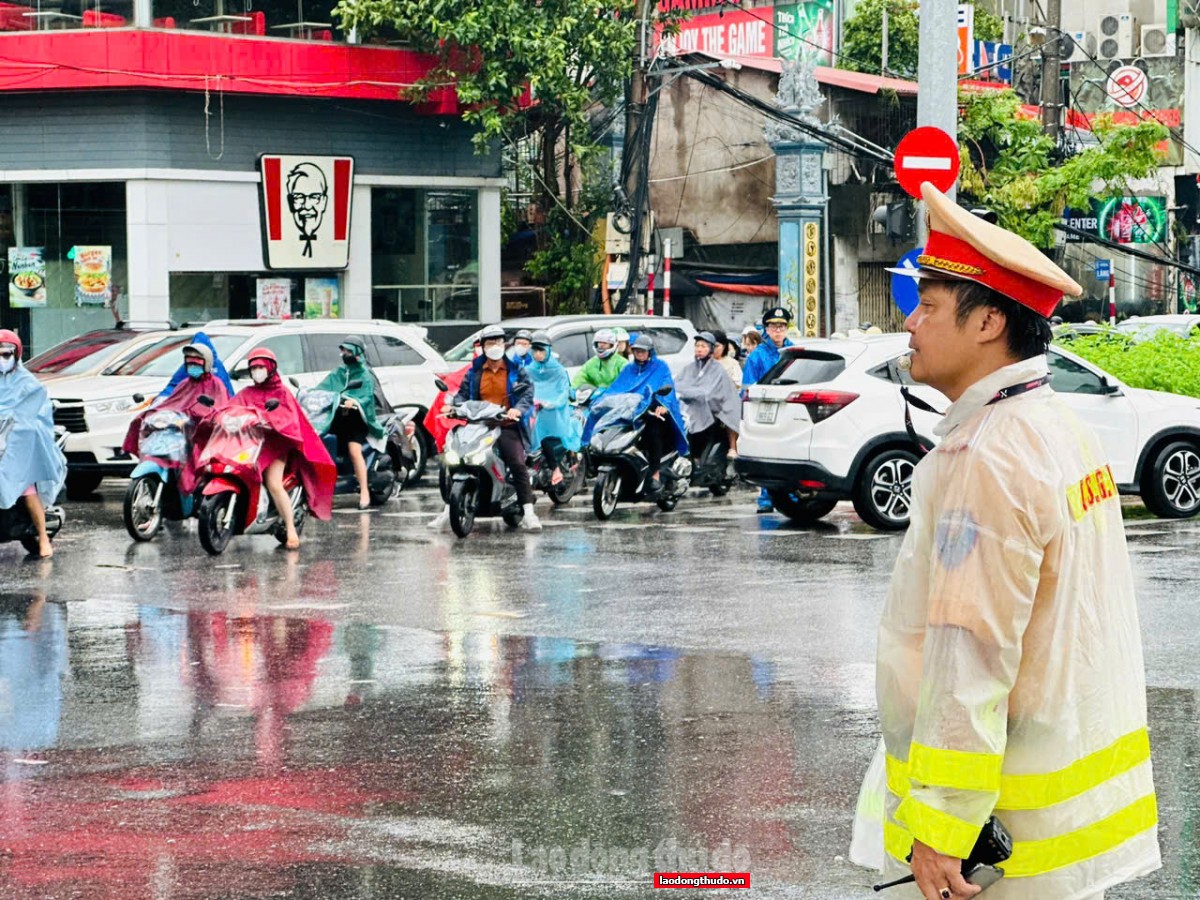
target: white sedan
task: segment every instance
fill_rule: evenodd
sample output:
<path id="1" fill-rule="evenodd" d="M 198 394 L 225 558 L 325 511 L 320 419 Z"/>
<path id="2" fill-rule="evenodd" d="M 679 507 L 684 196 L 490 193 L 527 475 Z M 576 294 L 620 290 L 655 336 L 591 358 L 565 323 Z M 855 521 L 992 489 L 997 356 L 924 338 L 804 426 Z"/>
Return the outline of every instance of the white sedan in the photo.
<path id="1" fill-rule="evenodd" d="M 911 474 L 919 456 L 905 427 L 902 385 L 934 408 L 944 410 L 950 402 L 936 390 L 913 383 L 895 363 L 908 349 L 908 334 L 888 334 L 853 340 L 806 340 L 784 351 L 784 356 L 759 384 L 748 387 L 739 442 L 738 471 L 745 480 L 768 489 L 777 509 L 797 521 L 812 522 L 827 514 L 839 500 L 851 499 L 859 516 L 871 526 L 885 530 L 906 528 L 909 518 Z M 1055 345 L 1048 356 L 1053 388 L 1099 436 L 1121 492 L 1140 495 L 1151 512 L 1161 517 L 1188 517 L 1200 512 L 1200 399 L 1129 387 L 1111 375 Z M 911 409 L 914 429 L 927 446 L 932 446 L 937 414 Z"/>

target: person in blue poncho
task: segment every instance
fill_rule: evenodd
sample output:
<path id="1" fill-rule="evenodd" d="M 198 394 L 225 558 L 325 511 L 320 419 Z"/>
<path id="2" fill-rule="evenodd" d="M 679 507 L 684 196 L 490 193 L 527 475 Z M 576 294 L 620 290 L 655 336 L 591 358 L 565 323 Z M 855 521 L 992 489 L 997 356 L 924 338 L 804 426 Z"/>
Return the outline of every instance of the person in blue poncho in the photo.
<path id="1" fill-rule="evenodd" d="M 570 407 L 571 382 L 566 369 L 552 352 L 552 340 L 546 331 L 538 331 L 531 336 L 532 362 L 524 368 L 534 385 L 534 403 L 536 412 L 533 427 L 533 446 L 542 448 L 548 460 L 556 467 L 561 463 L 564 452 L 577 452 L 580 448 L 580 426 Z M 556 470 L 554 484 L 561 480 L 562 472 Z"/>
<path id="2" fill-rule="evenodd" d="M 651 498 L 661 490 L 659 467 L 668 447 L 673 444 L 680 456 L 688 455 L 688 441 L 678 398 L 674 391 L 664 396 L 657 395 L 655 391 L 665 385 L 675 386 L 668 364 L 656 356 L 652 339 L 647 335 L 637 335 L 631 344 L 632 360 L 621 371 L 606 392 L 608 396 L 623 393 L 635 393 L 643 396 L 643 404 L 639 409 L 637 415 L 648 409 L 651 414 L 645 418 L 645 428 L 641 436 L 642 448 L 653 475 L 646 495 Z M 585 442 L 589 440 L 595 419 L 590 419 L 582 437 Z"/>
<path id="3" fill-rule="evenodd" d="M 0 329 L 0 509 L 10 509 L 23 499 L 37 531 L 39 546 L 38 556 L 49 559 L 54 553 L 46 528 L 45 507 L 54 502 L 66 479 L 66 461 L 55 440 L 52 404 L 45 388 L 21 363 L 22 343 L 16 332 Z"/>
<path id="4" fill-rule="evenodd" d="M 743 369 L 742 388 L 756 383 L 779 361 L 782 349 L 793 345 L 786 337 L 788 328 L 792 320 L 792 314 L 787 308 L 780 306 L 767 310 L 762 319 L 766 337 L 747 358 Z M 758 513 L 772 513 L 774 509 L 768 493 L 765 488 L 759 493 Z"/>
<path id="5" fill-rule="evenodd" d="M 508 351 L 508 358 L 522 367 L 530 365 L 534 359 L 532 352 L 532 333 L 526 329 L 521 329 L 515 335 L 512 346 Z"/>
<path id="6" fill-rule="evenodd" d="M 235 392 L 232 382 L 225 367 L 210 338 L 203 332 L 198 332 L 189 343 L 189 347 L 205 346 L 212 352 L 212 360 L 211 373 L 224 384 L 228 396 L 232 396 Z M 156 399 L 162 401 L 171 395 L 181 383 L 185 382 L 190 377 L 186 365 L 182 365 L 176 371 L 166 387 Z"/>

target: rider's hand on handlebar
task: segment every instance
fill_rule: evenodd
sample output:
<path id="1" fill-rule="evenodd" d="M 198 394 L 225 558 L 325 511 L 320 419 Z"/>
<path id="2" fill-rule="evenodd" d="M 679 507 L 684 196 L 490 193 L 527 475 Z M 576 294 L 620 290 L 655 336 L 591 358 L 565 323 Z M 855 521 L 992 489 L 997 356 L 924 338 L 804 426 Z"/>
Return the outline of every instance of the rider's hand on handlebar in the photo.
<path id="1" fill-rule="evenodd" d="M 355 399 L 351 398 L 344 398 L 341 405 L 345 408 L 350 409 L 357 409 L 359 405 Z"/>
<path id="2" fill-rule="evenodd" d="M 651 413 L 661 420 L 665 417 L 668 412 L 667 408 L 663 406 L 657 406 Z"/>
<path id="3" fill-rule="evenodd" d="M 521 414 L 519 410 L 515 408 L 510 408 L 505 413 L 505 418 L 511 421 L 516 421 L 521 418 Z"/>

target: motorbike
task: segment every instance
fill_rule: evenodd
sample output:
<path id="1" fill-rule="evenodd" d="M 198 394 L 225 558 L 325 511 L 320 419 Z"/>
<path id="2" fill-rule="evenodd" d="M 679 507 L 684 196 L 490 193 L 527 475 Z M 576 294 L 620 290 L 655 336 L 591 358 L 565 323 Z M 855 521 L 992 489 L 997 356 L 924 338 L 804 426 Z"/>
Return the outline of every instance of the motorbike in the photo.
<path id="1" fill-rule="evenodd" d="M 194 424 L 190 415 L 180 410 L 153 410 L 144 415 L 139 434 L 138 454 L 140 461 L 131 474 L 123 505 L 123 521 L 128 532 L 135 541 L 144 542 L 152 540 L 160 529 L 164 520 L 181 521 L 190 518 L 195 512 L 194 497 L 180 489 L 179 473 L 188 463 Z"/>
<path id="2" fill-rule="evenodd" d="M 729 456 L 728 436 L 723 430 L 720 439 L 709 442 L 698 459 L 694 461 L 690 482 L 692 488 L 707 488 L 713 496 L 720 497 L 726 495 L 736 480 Z"/>
<path id="3" fill-rule="evenodd" d="M 465 424 L 452 430 L 447 437 L 443 461 L 450 487 L 448 500 L 451 528 L 458 537 L 464 538 L 471 532 L 476 517 L 501 517 L 507 526 L 516 527 L 525 516 L 513 485 L 509 483 L 507 468 L 495 448 L 501 425 L 507 421 L 503 406 L 485 401 L 467 401 L 452 410 L 452 415 L 464 420 Z"/>
<path id="4" fill-rule="evenodd" d="M 530 452 L 527 459 L 533 490 L 545 492 L 555 505 L 567 504 L 584 486 L 588 465 L 585 450 L 575 451 L 564 450 L 558 438 L 546 438 L 541 445 Z M 562 477 L 556 484 L 554 477 L 556 471 L 561 473 Z"/>
<path id="5" fill-rule="evenodd" d="M 385 432 L 382 447 L 369 442 L 362 446 L 368 474 L 368 488 L 372 505 L 381 507 L 401 492 L 416 464 L 415 438 L 415 407 L 396 410 L 378 393 L 376 399 L 379 423 Z M 311 389 L 299 391 L 297 400 L 318 433 L 323 433 L 336 413 L 342 395 L 330 391 Z M 337 468 L 336 494 L 359 493 L 351 459 L 338 455 L 338 441 L 336 435 L 324 434 L 323 441 Z M 361 388 L 361 382 L 350 382 L 348 389 Z"/>
<path id="6" fill-rule="evenodd" d="M 18 500 L 16 505 L 7 509 L 0 509 L 0 543 L 18 541 L 29 554 L 37 554 L 40 548 L 37 532 L 23 500 Z M 52 540 L 61 529 L 65 521 L 65 515 L 61 507 L 54 505 L 45 506 L 46 533 Z M 3 465 L 4 459 L 8 444 L 8 436 L 11 432 L 15 423 L 12 418 L 2 418 L 0 422 L 0 465 Z M 64 450 L 67 438 L 67 430 L 62 426 L 55 426 L 55 442 L 60 452 Z"/>
<path id="7" fill-rule="evenodd" d="M 203 484 L 197 489 L 201 499 L 198 511 L 200 543 L 210 555 L 220 555 L 235 534 L 272 534 L 281 545 L 287 541 L 286 525 L 271 501 L 256 465 L 271 427 L 259 409 L 250 406 L 228 405 L 216 414 L 212 431 L 196 462 Z M 300 534 L 307 516 L 307 503 L 299 473 L 292 468 L 284 472 L 283 485 L 291 500 L 295 530 Z M 267 406 L 269 411 L 278 405 L 278 400 L 269 400 Z"/>
<path id="8" fill-rule="evenodd" d="M 652 474 L 649 463 L 639 445 L 639 439 L 645 427 L 644 418 L 650 414 L 649 409 L 637 412 L 644 402 L 642 395 L 630 393 L 606 394 L 594 403 L 592 413 L 596 418 L 588 450 L 597 474 L 593 494 L 593 509 L 598 519 L 607 521 L 614 513 L 619 501 L 635 502 L 651 498 L 663 511 L 670 512 L 689 488 L 692 462 L 673 449 L 664 455 L 660 465 L 661 489 L 652 499 L 647 493 Z M 669 386 L 663 386 L 656 391 L 657 396 L 667 396 L 673 389 Z"/>

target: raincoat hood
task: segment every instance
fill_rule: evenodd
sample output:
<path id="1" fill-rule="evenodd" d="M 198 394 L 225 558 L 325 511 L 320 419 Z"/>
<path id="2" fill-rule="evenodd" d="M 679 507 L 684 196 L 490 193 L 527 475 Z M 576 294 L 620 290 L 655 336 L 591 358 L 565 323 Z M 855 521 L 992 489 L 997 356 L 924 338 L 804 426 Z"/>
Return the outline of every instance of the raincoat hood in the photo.
<path id="1" fill-rule="evenodd" d="M 198 332 L 184 349 L 198 348 L 202 352 L 206 348 L 211 356 L 211 365 L 208 371 L 223 383 L 224 394 L 213 398 L 219 400 L 223 397 L 233 396 L 234 390 L 232 381 L 211 340 L 205 332 Z M 184 381 L 189 380 L 185 364 L 181 364 L 172 376 L 166 387 L 160 394 L 158 399 L 162 400 L 172 395 Z"/>

